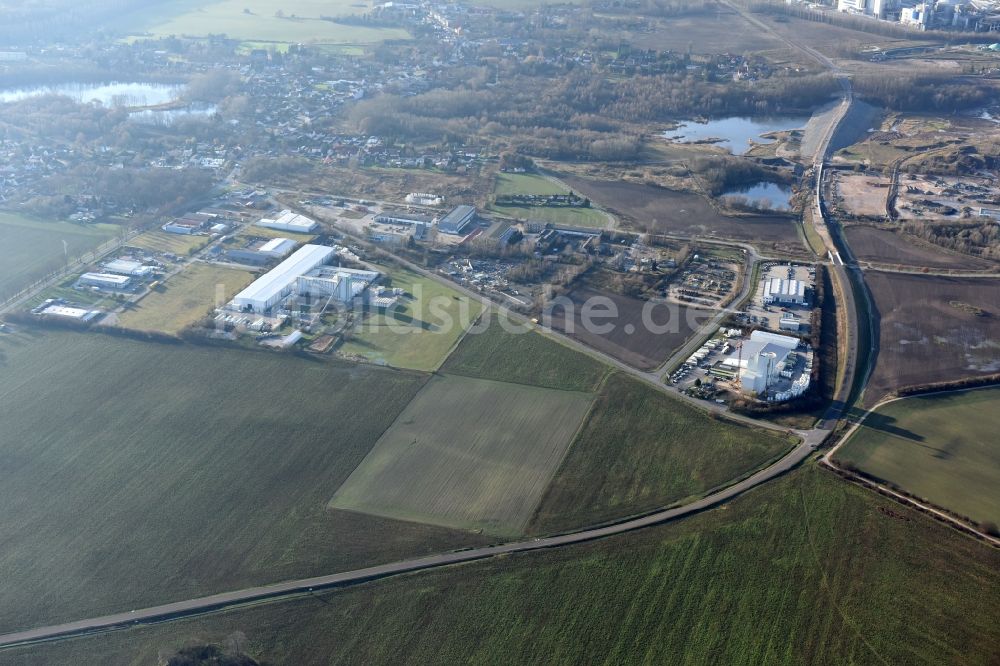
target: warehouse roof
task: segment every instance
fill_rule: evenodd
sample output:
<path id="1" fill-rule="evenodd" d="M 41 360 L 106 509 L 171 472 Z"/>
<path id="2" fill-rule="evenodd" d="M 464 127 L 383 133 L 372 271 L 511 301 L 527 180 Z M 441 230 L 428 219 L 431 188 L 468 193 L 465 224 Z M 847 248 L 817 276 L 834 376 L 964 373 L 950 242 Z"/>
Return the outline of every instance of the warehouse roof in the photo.
<path id="1" fill-rule="evenodd" d="M 290 284 L 300 276 L 326 261 L 334 252 L 333 248 L 321 245 L 307 244 L 294 253 L 280 264 L 250 285 L 236 296 L 236 300 L 253 300 L 264 302 L 279 294 Z"/>

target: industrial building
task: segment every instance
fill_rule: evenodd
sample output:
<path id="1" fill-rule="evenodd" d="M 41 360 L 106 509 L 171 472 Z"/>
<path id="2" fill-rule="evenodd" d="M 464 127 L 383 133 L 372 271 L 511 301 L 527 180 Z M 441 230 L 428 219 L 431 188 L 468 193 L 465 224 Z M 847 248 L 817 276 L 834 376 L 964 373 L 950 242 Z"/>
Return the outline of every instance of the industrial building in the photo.
<path id="1" fill-rule="evenodd" d="M 374 222 L 380 224 L 408 226 L 432 225 L 435 220 L 433 216 L 397 211 L 384 211 L 374 217 Z"/>
<path id="2" fill-rule="evenodd" d="M 82 287 L 96 287 L 102 289 L 120 290 L 128 287 L 131 283 L 131 279 L 129 276 L 106 273 L 95 273 L 89 272 L 81 275 L 76 284 Z"/>
<path id="3" fill-rule="evenodd" d="M 262 218 L 256 224 L 261 227 L 295 233 L 301 233 L 306 234 L 311 233 L 319 227 L 317 222 L 305 216 L 298 214 L 286 209 L 281 212 L 276 218 Z"/>
<path id="4" fill-rule="evenodd" d="M 326 263 L 334 253 L 334 249 L 326 246 L 306 244 L 273 269 L 236 295 L 232 303 L 233 309 L 262 313 L 271 309 L 294 291 L 297 279 L 316 268 Z"/>
<path id="5" fill-rule="evenodd" d="M 451 211 L 438 222 L 438 228 L 443 233 L 454 235 L 462 235 L 465 229 L 475 221 L 476 209 L 474 206 L 466 205 L 460 205 Z"/>
<path id="6" fill-rule="evenodd" d="M 408 193 L 405 198 L 406 203 L 415 205 L 432 206 L 439 206 L 443 204 L 443 201 L 442 197 L 428 193 Z"/>
<path id="7" fill-rule="evenodd" d="M 330 298 L 340 302 L 351 302 L 355 297 L 359 296 L 381 275 L 374 271 L 325 266 L 321 266 L 298 278 L 296 282 L 296 292 L 301 296 L 307 296 L 311 298 Z"/>
<path id="8" fill-rule="evenodd" d="M 806 286 L 804 282 L 796 279 L 769 278 L 765 281 L 762 299 L 763 304 L 771 304 L 776 303 L 780 304 L 801 305 L 807 304 L 806 295 Z"/>
<path id="9" fill-rule="evenodd" d="M 257 252 L 269 258 L 282 259 L 290 254 L 295 248 L 297 244 L 295 241 L 287 238 L 275 238 L 268 241 L 257 250 Z"/>
<path id="10" fill-rule="evenodd" d="M 116 259 L 103 264 L 103 270 L 107 273 L 144 278 L 151 276 L 155 272 L 155 267 L 146 265 L 135 261 L 120 259 Z"/>
<path id="11" fill-rule="evenodd" d="M 753 332 L 750 338 L 737 347 L 737 353 L 725 359 L 722 364 L 737 371 L 743 392 L 754 395 L 763 396 L 768 395 L 773 398 L 775 393 L 782 395 L 783 401 L 801 394 L 809 387 L 811 371 L 811 352 L 806 363 L 806 370 L 792 381 L 792 371 L 798 360 L 792 354 L 802 344 L 798 338 L 758 330 Z"/>
<path id="12" fill-rule="evenodd" d="M 53 304 L 47 306 L 40 310 L 39 314 L 64 318 L 85 322 L 91 321 L 102 313 L 96 310 L 90 310 L 62 305 Z"/>

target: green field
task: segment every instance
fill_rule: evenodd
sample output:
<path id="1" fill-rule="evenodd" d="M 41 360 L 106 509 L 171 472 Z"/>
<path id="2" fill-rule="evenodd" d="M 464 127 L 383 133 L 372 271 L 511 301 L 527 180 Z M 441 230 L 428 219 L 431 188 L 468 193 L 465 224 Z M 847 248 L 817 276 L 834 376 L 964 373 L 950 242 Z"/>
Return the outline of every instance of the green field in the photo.
<path id="1" fill-rule="evenodd" d="M 572 207 L 508 206 L 490 205 L 491 209 L 509 217 L 585 227 L 606 227 L 609 219 L 601 210 L 594 208 Z M 519 174 L 497 173 L 494 193 L 498 195 L 519 194 L 534 194 L 543 195 L 568 193 L 570 189 L 553 180 L 537 174 Z"/>
<path id="2" fill-rule="evenodd" d="M 522 533 L 587 412 L 592 398 L 589 394 L 555 390 L 455 376 L 436 376 L 424 387 L 331 500 L 330 507 L 458 528 L 481 529 L 494 534 L 513 535 Z"/>
<path id="3" fill-rule="evenodd" d="M 172 334 L 178 333 L 205 316 L 214 307 L 223 305 L 255 278 L 256 274 L 247 271 L 197 262 L 187 267 L 180 273 L 168 279 L 162 287 L 149 293 L 138 303 L 118 316 L 118 323 L 125 328 L 156 331 Z"/>
<path id="4" fill-rule="evenodd" d="M 368 361 L 395 367 L 430 371 L 438 368 L 469 325 L 477 319 L 482 310 L 482 304 L 477 300 L 462 296 L 455 290 L 433 279 L 424 277 L 404 268 L 382 269 L 387 275 L 390 286 L 403 288 L 408 293 L 398 305 L 386 312 L 370 312 L 355 327 L 350 338 L 338 350 L 347 357 L 359 357 Z"/>
<path id="5" fill-rule="evenodd" d="M 449 373 L 515 383 L 575 391 L 593 391 L 609 368 L 588 355 L 574 350 L 542 334 L 533 331 L 524 333 L 510 332 L 502 327 L 496 314 L 490 320 L 490 325 L 484 329 L 478 326 L 465 337 L 459 346 L 449 357 L 442 369 Z M 514 324 L 510 324 L 512 332 L 522 330 Z"/>
<path id="6" fill-rule="evenodd" d="M 0 653 L 0 663 L 21 666 L 78 663 L 121 665 L 162 663 L 181 646 L 208 642 L 226 646 L 236 642 L 259 661 L 275 664 L 608 664 L 858 665 L 963 666 L 994 664 L 1000 636 L 1000 553 L 810 465 L 715 509 L 671 524 L 567 548 L 505 557 L 387 580 L 301 599 Z"/>
<path id="7" fill-rule="evenodd" d="M 913 397 L 889 403 L 870 414 L 849 441 L 837 451 L 836 460 L 893 484 L 910 493 L 978 522 L 1000 523 L 1000 446 L 996 435 L 1000 430 L 1000 386 L 981 390 Z"/>
<path id="8" fill-rule="evenodd" d="M 144 233 L 130 240 L 127 244 L 128 246 L 156 253 L 170 253 L 180 256 L 186 256 L 204 247 L 211 240 L 208 236 L 176 234 L 157 230 Z"/>
<path id="9" fill-rule="evenodd" d="M 369 44 L 391 39 L 405 39 L 410 36 L 405 30 L 396 28 L 381 28 L 347 25 L 321 20 L 322 15 L 340 17 L 367 13 L 373 7 L 368 3 L 359 3 L 349 0 L 218 0 L 211 2 L 200 0 L 174 0 L 164 5 L 151 7 L 125 15 L 117 27 L 125 31 L 149 33 L 159 37 L 172 36 L 206 36 L 210 34 L 223 34 L 232 39 L 261 42 L 277 42 L 331 44 Z"/>
<path id="10" fill-rule="evenodd" d="M 747 474 L 790 448 L 793 442 L 769 432 L 715 419 L 701 411 L 621 373 L 615 373 L 606 381 L 588 418 L 541 504 L 531 527 L 531 532 L 542 533 L 570 529 L 626 516 L 665 506 L 705 492 Z"/>
<path id="11" fill-rule="evenodd" d="M 84 225 L 65 222 L 42 221 L 15 214 L 0 212 L 0 247 L 2 254 L 0 261 L 0 301 L 12 296 L 29 285 L 64 266 L 64 240 L 66 244 L 66 253 L 71 260 L 99 246 L 119 233 L 119 227 L 112 225 Z"/>
<path id="12" fill-rule="evenodd" d="M 266 353 L 187 345 L 146 343 L 105 335 L 23 329 L 0 336 L 0 568 L 3 580 L 0 602 L 0 631 L 81 618 L 269 582 L 319 574 L 482 541 L 475 535 L 327 509 L 329 499 L 426 381 L 422 375 Z"/>
<path id="13" fill-rule="evenodd" d="M 314 234 L 303 234 L 295 233 L 253 225 L 249 225 L 242 228 L 236 235 L 237 237 L 248 238 L 288 238 L 302 244 L 310 243 L 318 237 Z"/>

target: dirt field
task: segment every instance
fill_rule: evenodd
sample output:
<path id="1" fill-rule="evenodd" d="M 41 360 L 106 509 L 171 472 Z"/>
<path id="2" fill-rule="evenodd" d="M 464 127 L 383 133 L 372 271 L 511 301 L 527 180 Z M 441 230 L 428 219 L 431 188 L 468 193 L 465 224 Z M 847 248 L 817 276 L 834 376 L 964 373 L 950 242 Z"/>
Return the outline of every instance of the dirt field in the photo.
<path id="1" fill-rule="evenodd" d="M 874 297 L 880 331 L 880 345 L 875 368 L 865 395 L 865 404 L 870 406 L 895 388 L 932 382 L 941 382 L 1000 371 L 1000 281 L 993 279 L 966 279 L 884 273 L 868 271 L 865 278 Z"/>
<path id="2" fill-rule="evenodd" d="M 756 52 L 768 50 L 781 50 L 786 48 L 781 41 L 751 25 L 733 11 L 724 8 L 722 11 L 690 16 L 672 17 L 656 21 L 652 32 L 629 32 L 627 38 L 638 48 L 650 48 L 683 52 L 689 49 L 695 54 L 713 54 L 718 52 L 718 45 L 723 39 L 728 51 L 735 53 Z"/>
<path id="3" fill-rule="evenodd" d="M 839 203 L 847 213 L 858 216 L 882 217 L 886 216 L 886 199 L 889 191 L 890 179 L 884 176 L 836 172 L 836 192 L 840 197 Z"/>
<path id="4" fill-rule="evenodd" d="M 590 406 L 592 398 L 588 393 L 552 390 L 457 376 L 437 376 L 418 394 L 333 497 L 330 507 L 437 525 L 477 528 L 496 534 L 522 534 Z"/>
<path id="5" fill-rule="evenodd" d="M 860 261 L 916 267 L 975 270 L 988 268 L 996 265 L 984 260 L 936 248 L 900 232 L 863 225 L 846 226 L 845 233 L 852 252 Z"/>
<path id="6" fill-rule="evenodd" d="M 650 312 L 653 323 L 670 329 L 663 333 L 651 330 L 643 322 L 643 309 L 648 305 L 646 301 L 597 290 L 587 285 L 581 285 L 567 294 L 574 306 L 570 309 L 557 304 L 551 311 L 551 326 L 557 330 L 564 331 L 580 341 L 635 367 L 646 370 L 658 367 L 689 338 L 697 327 L 711 316 L 711 311 L 673 304 L 653 307 Z M 583 305 L 598 297 L 611 300 L 617 309 L 617 317 L 605 319 L 595 316 L 593 321 L 600 325 L 612 324 L 614 329 L 606 333 L 598 333 L 586 330 L 583 324 Z M 572 330 L 569 330 L 568 319 L 572 320 Z M 603 306 L 599 310 L 595 308 L 595 312 L 604 312 Z"/>
<path id="7" fill-rule="evenodd" d="M 729 217 L 717 212 L 704 197 L 696 194 L 674 191 L 647 185 L 614 181 L 598 181 L 563 175 L 564 182 L 604 207 L 630 219 L 633 227 L 657 233 L 696 235 L 750 241 L 766 247 L 780 246 L 802 251 L 802 244 L 798 237 L 793 218 L 780 216 Z"/>

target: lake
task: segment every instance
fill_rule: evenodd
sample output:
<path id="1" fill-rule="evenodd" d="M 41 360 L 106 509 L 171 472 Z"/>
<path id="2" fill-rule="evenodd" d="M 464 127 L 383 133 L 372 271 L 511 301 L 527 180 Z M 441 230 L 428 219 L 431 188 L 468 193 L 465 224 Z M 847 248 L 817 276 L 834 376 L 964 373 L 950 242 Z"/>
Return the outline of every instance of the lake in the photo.
<path id="1" fill-rule="evenodd" d="M 665 131 L 662 135 L 670 140 L 687 143 L 717 139 L 714 144 L 729 149 L 733 154 L 740 155 L 746 152 L 750 147 L 749 141 L 753 139 L 756 143 L 770 143 L 771 139 L 765 139 L 760 135 L 772 132 L 803 128 L 809 120 L 809 116 L 765 117 L 739 117 L 735 116 L 706 122 L 684 121 L 677 128 Z"/>
<path id="2" fill-rule="evenodd" d="M 791 210 L 790 200 L 792 193 L 791 187 L 787 185 L 768 182 L 762 182 L 747 186 L 737 188 L 724 192 L 720 197 L 724 199 L 729 198 L 746 202 L 759 202 L 767 205 L 760 207 L 778 211 Z"/>
<path id="3" fill-rule="evenodd" d="M 43 95 L 60 95 L 69 97 L 80 103 L 88 103 L 95 101 L 104 106 L 111 107 L 153 106 L 163 104 L 177 100 L 184 89 L 184 85 L 135 82 L 112 82 L 96 84 L 70 83 L 55 85 L 0 90 L 0 103 L 8 103 Z"/>

